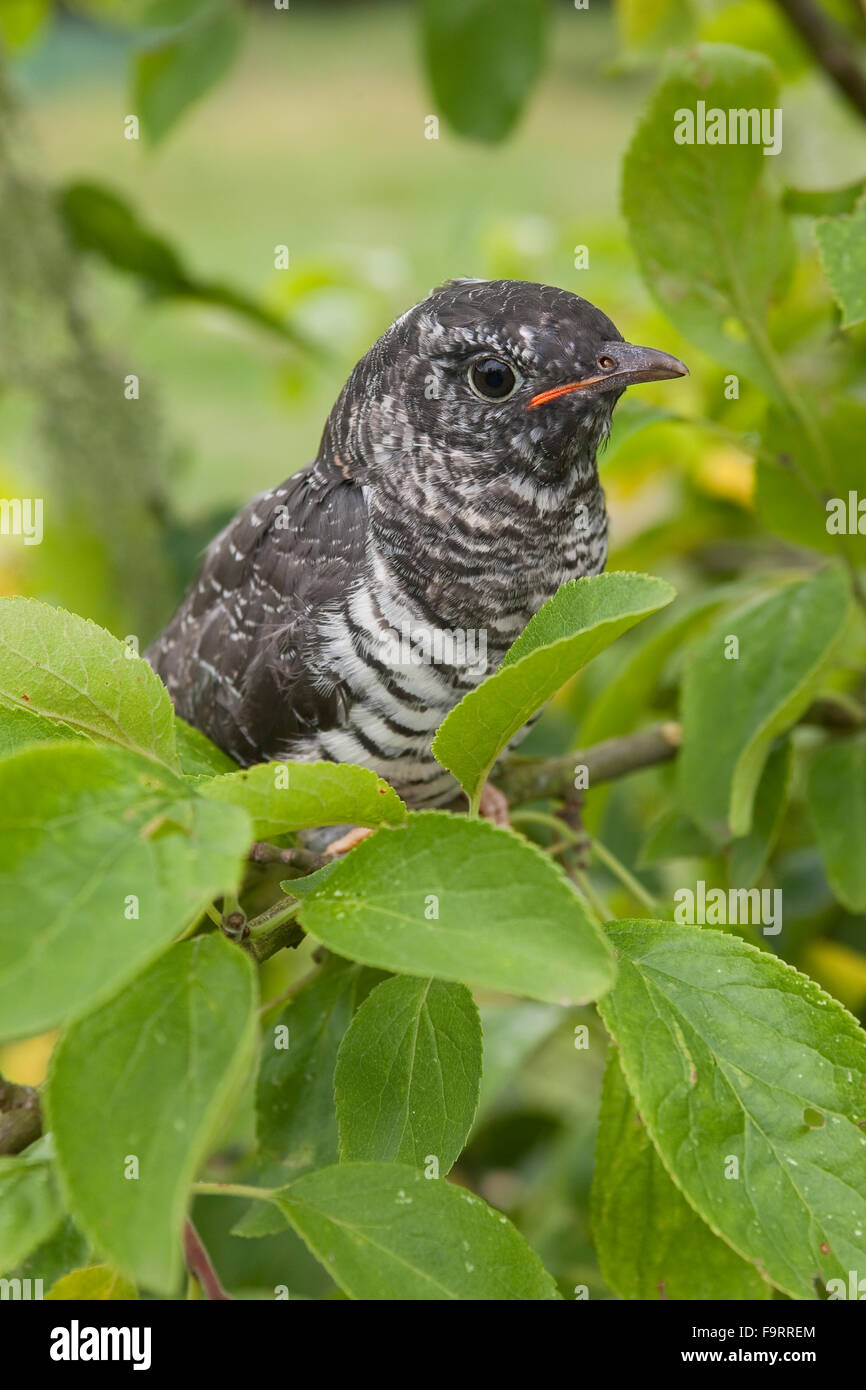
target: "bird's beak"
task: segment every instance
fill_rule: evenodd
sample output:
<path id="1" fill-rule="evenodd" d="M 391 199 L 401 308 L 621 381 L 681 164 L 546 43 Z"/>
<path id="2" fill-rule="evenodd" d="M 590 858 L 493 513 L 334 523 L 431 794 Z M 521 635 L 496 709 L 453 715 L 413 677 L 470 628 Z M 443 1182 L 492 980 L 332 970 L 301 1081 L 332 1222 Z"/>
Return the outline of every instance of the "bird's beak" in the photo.
<path id="1" fill-rule="evenodd" d="M 551 388 L 532 397 L 528 404 L 528 409 L 540 406 L 560 397 L 596 385 L 609 384 L 615 389 L 638 383 L 685 376 L 689 375 L 688 369 L 682 361 L 662 351 L 625 342 L 611 342 L 603 346 L 599 355 L 599 363 L 608 361 L 614 365 L 599 370 L 597 374 Z"/>

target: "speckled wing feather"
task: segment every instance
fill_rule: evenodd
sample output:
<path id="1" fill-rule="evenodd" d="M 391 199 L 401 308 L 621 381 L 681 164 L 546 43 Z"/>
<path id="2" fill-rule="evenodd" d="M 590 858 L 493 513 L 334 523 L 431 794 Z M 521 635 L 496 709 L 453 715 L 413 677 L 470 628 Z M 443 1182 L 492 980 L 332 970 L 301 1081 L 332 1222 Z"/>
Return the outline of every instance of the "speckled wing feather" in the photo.
<path id="1" fill-rule="evenodd" d="M 346 712 L 347 691 L 339 672 L 321 668 L 319 626 L 362 573 L 368 529 L 367 509 L 361 488 L 347 479 L 336 465 L 308 465 L 280 487 L 257 496 L 209 546 L 200 573 L 172 621 L 145 655 L 167 686 L 178 712 L 244 765 L 291 754 L 293 741 L 342 723 Z"/>

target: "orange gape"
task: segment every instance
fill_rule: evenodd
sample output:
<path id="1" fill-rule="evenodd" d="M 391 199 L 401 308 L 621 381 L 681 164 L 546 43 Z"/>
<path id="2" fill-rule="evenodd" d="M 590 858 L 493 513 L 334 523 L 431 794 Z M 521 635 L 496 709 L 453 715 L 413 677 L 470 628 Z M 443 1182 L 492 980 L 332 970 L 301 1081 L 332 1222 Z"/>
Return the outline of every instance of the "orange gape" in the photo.
<path id="1" fill-rule="evenodd" d="M 608 376 L 596 376 L 552 388 L 531 398 L 527 405 L 528 409 L 541 405 L 565 395 L 598 383 L 609 378 Z"/>

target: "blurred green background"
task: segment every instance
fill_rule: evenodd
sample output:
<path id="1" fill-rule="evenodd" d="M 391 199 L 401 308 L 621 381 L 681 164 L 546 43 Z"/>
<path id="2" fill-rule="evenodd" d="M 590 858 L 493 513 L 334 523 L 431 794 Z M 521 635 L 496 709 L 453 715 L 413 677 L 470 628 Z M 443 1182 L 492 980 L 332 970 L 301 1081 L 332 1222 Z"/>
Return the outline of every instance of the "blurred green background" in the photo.
<path id="1" fill-rule="evenodd" d="M 416 6 L 410 3 L 251 6 L 239 60 L 157 147 L 124 137 L 131 57 L 142 45 L 142 29 L 97 22 L 101 11 L 137 9 L 93 2 L 83 14 L 62 10 L 13 51 L 6 78 L 18 111 L 6 113 L 8 163 L 35 187 L 49 190 L 80 180 L 101 184 L 125 197 L 147 227 L 166 239 L 199 279 L 223 282 L 291 321 L 323 350 L 315 356 L 217 306 L 147 298 L 138 281 L 92 257 L 66 257 L 46 219 L 40 247 L 6 216 L 1 237 L 17 244 L 2 272 L 11 301 L 26 297 L 25 349 L 8 333 L 0 347 L 0 478 L 3 492 L 45 497 L 46 544 L 27 551 L 3 538 L 1 587 L 62 602 L 117 630 L 133 628 L 145 642 L 168 616 L 202 546 L 237 505 L 313 457 L 326 415 L 351 365 L 397 314 L 452 275 L 508 276 L 556 283 L 594 300 L 635 340 L 652 342 L 688 357 L 695 380 L 677 391 L 676 409 L 697 410 L 701 381 L 696 353 L 650 305 L 617 213 L 620 161 L 654 76 L 651 65 L 623 56 L 623 17 L 601 2 L 579 12 L 566 0 L 554 5 L 545 71 L 513 135 L 499 146 L 458 138 L 442 120 L 438 140 L 425 139 L 425 117 L 436 109 L 421 62 Z M 797 81 L 797 107 L 786 108 L 785 147 L 772 173 L 797 186 L 833 186 L 861 173 L 862 134 L 767 5 L 746 4 L 705 20 L 702 33 L 726 35 L 747 24 L 762 43 L 771 42 Z M 653 439 L 642 442 L 646 466 L 620 496 L 611 477 L 614 552 L 664 509 L 682 441 L 667 438 L 653 487 L 645 486 Z M 750 489 L 746 463 L 707 440 L 706 485 L 742 501 Z M 55 381 L 68 369 L 67 296 L 107 374 L 86 363 L 62 391 Z M 35 401 L 50 376 L 59 397 L 47 426 Z M 140 401 L 119 406 L 127 373 L 140 377 Z M 274 270 L 274 247 L 289 246 L 290 269 Z M 665 388 L 647 387 L 640 401 L 670 401 Z M 574 269 L 575 247 L 588 249 L 588 268 Z"/>

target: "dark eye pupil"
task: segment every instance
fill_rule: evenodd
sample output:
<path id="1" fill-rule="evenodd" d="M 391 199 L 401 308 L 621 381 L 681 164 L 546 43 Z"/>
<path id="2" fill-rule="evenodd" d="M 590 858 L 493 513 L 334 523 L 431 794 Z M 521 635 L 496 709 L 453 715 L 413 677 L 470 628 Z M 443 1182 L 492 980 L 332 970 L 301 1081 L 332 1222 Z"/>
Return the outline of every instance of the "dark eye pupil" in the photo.
<path id="1" fill-rule="evenodd" d="M 473 384 L 480 394 L 492 399 L 500 399 L 509 395 L 515 384 L 514 372 L 507 363 L 495 358 L 488 358 L 473 364 L 472 371 Z"/>

